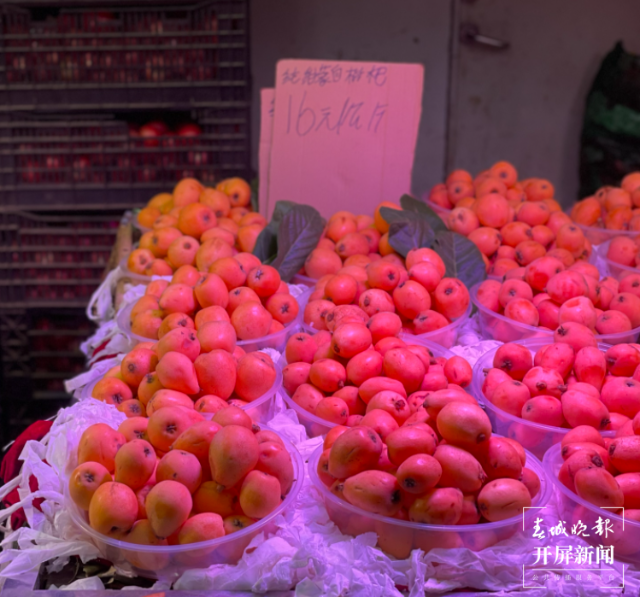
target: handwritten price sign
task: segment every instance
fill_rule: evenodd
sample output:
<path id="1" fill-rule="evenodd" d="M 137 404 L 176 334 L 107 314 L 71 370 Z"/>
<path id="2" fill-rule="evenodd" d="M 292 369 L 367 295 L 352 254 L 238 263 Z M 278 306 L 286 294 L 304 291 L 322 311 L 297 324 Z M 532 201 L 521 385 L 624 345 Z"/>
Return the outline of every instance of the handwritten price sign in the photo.
<path id="1" fill-rule="evenodd" d="M 312 204 L 326 217 L 344 208 L 357 213 L 371 213 L 380 201 L 397 201 L 402 194 L 410 192 L 411 173 L 420 117 L 424 69 L 419 65 L 331 61 L 283 60 L 277 64 L 275 96 L 266 196 L 266 216 L 270 216 L 276 201 L 290 200 Z"/>
<path id="2" fill-rule="evenodd" d="M 302 137 L 324 130 L 339 135 L 342 130 L 351 128 L 356 131 L 364 131 L 370 133 L 377 134 L 380 124 L 386 113 L 387 105 L 376 103 L 373 107 L 367 106 L 365 102 L 353 102 L 348 96 L 342 105 L 334 112 L 331 105 L 322 108 L 319 115 L 315 109 L 307 106 L 307 92 L 305 92 L 298 105 L 294 105 L 292 96 L 290 94 L 287 112 L 287 124 L 286 131 L 288 135 L 292 133 Z"/>

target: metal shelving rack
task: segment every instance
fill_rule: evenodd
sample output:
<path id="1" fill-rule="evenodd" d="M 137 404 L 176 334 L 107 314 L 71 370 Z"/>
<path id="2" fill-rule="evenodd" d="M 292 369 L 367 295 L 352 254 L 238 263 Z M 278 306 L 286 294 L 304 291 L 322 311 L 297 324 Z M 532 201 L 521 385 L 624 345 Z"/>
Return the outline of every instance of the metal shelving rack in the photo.
<path id="1" fill-rule="evenodd" d="M 100 281 L 122 211 L 143 204 L 156 193 L 168 190 L 183 176 L 195 176 L 207 184 L 228 176 L 250 177 L 250 96 L 248 0 L 213 0 L 194 2 L 135 0 L 115 0 L 97 5 L 86 0 L 68 0 L 54 5 L 50 0 L 0 1 L 0 303 L 0 345 L 2 388 L 0 395 L 1 442 L 11 439 L 33 419 L 47 416 L 68 400 L 62 389 L 62 380 L 74 375 L 83 362 L 76 345 L 90 332 L 83 312 L 89 297 Z M 154 120 L 163 120 L 168 129 L 152 139 L 136 135 L 137 127 Z M 191 136 L 174 134 L 185 124 L 197 127 Z M 43 317 L 51 324 L 47 330 L 37 328 Z"/>

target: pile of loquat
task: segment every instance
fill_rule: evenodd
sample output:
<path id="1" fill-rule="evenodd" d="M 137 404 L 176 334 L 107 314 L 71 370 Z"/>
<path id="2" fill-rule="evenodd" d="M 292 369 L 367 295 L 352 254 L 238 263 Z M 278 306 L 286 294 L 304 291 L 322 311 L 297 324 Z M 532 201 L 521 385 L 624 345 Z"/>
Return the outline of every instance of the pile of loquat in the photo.
<path id="1" fill-rule="evenodd" d="M 501 411 L 530 422 L 564 429 L 588 426 L 599 431 L 628 429 L 640 410 L 640 345 L 622 344 L 609 347 L 599 347 L 592 333 L 577 323 L 564 335 L 556 334 L 555 341 L 539 348 L 534 356 L 526 344 L 509 343 L 501 345 L 494 354 L 491 367 L 483 371 L 482 395 Z M 516 429 L 516 433 L 526 434 L 525 428 Z M 528 438 L 520 437 L 527 446 Z M 532 441 L 536 434 L 532 429 Z"/>
<path id="2" fill-rule="evenodd" d="M 389 202 L 384 202 L 376 207 L 373 217 L 366 215 L 356 215 L 347 211 L 339 211 L 330 217 L 316 248 L 308 256 L 298 274 L 317 280 L 324 276 L 349 271 L 350 266 L 366 267 L 368 264 L 382 259 L 403 265 L 403 258 L 389 245 L 389 225 L 380 214 L 380 207 L 401 210 L 399 205 Z"/>
<path id="3" fill-rule="evenodd" d="M 274 432 L 255 426 L 248 415 L 236 407 L 227 406 L 217 412 L 212 420 L 203 420 L 200 414 L 178 407 L 166 407 L 158 411 L 164 417 L 150 420 L 145 430 L 132 426 L 129 418 L 116 430 L 103 423 L 93 424 L 82 433 L 77 452 L 77 466 L 70 476 L 68 487 L 70 497 L 78 508 L 88 513 L 88 522 L 93 529 L 105 536 L 138 545 L 157 546 L 192 544 L 219 538 L 242 529 L 267 516 L 282 503 L 295 481 L 292 458 L 281 438 Z M 131 562 L 142 568 L 161 568 L 167 564 L 160 555 L 151 566 L 138 563 L 141 557 L 132 551 Z"/>
<path id="4" fill-rule="evenodd" d="M 502 161 L 495 164 L 488 170 L 481 172 L 475 179 L 466 170 L 454 170 L 447 178 L 446 182 L 432 187 L 426 202 L 439 210 L 449 228 L 474 242 L 483 256 L 489 275 L 500 278 L 510 271 L 527 265 L 538 258 L 549 254 L 570 265 L 575 259 L 586 259 L 591 255 L 592 247 L 590 242 L 567 214 L 563 213 L 560 205 L 554 198 L 555 189 L 548 180 L 536 178 L 519 180 L 517 171 L 510 163 Z"/>
<path id="5" fill-rule="evenodd" d="M 337 316 L 359 320 L 367 326 L 377 338 L 396 335 L 401 332 L 419 335 L 439 330 L 465 314 L 470 302 L 470 295 L 465 285 L 458 279 L 445 277 L 446 268 L 442 259 L 434 250 L 427 248 L 409 250 L 405 262 L 382 259 L 362 266 L 352 265 L 344 268 L 338 273 L 325 275 L 318 280 L 304 311 L 304 323 L 315 330 L 335 330 Z"/>
<path id="6" fill-rule="evenodd" d="M 640 327 L 640 291 L 633 284 L 633 278 L 620 282 L 610 277 L 601 277 L 598 269 L 593 265 L 580 260 L 567 267 L 557 258 L 547 255 L 537 259 L 525 267 L 508 272 L 504 281 L 486 280 L 472 290 L 472 300 L 489 312 L 502 315 L 513 322 L 554 331 L 570 323 L 581 324 L 593 332 L 605 337 L 633 330 Z M 488 334 L 497 339 L 505 341 L 514 337 L 511 323 L 482 314 Z"/>
<path id="7" fill-rule="evenodd" d="M 640 172 L 632 172 L 623 178 L 619 187 L 605 186 L 597 190 L 594 195 L 583 199 L 575 204 L 571 211 L 571 218 L 577 223 L 586 227 L 603 228 L 607 230 L 634 231 L 640 231 Z"/>
<path id="8" fill-rule="evenodd" d="M 500 540 L 496 533 L 481 533 L 482 523 L 518 518 L 540 492 L 541 482 L 536 472 L 527 467 L 527 454 L 516 441 L 493 435 L 487 414 L 474 402 L 452 398 L 427 400 L 423 407 L 429 418 L 427 422 L 408 422 L 384 435 L 369 426 L 335 427 L 326 435 L 317 464 L 317 476 L 334 496 L 360 509 L 362 516 L 343 513 L 332 507 L 333 515 L 345 532 L 356 535 L 370 530 L 378 533 L 378 546 L 399 558 L 406 558 L 415 547 L 426 551 L 440 547 L 468 547 L 477 551 Z M 477 533 L 446 533 L 430 530 L 429 525 L 461 525 L 480 525 Z M 393 520 L 423 523 L 424 527 L 408 528 L 365 518 L 368 512 Z"/>
<path id="9" fill-rule="evenodd" d="M 206 272 L 213 263 L 222 257 L 231 257 L 239 251 L 249 253 L 253 251 L 257 237 L 267 224 L 264 217 L 250 210 L 251 191 L 248 183 L 239 178 L 226 179 L 220 182 L 215 189 L 202 186 L 196 179 L 186 178 L 178 182 L 172 193 L 162 193 L 153 197 L 137 216 L 137 222 L 145 230 L 140 239 L 139 246 L 131 252 L 127 260 L 128 271 L 141 275 L 169 276 L 183 265 L 195 266 L 199 271 Z"/>
<path id="10" fill-rule="evenodd" d="M 191 265 L 182 265 L 172 276 L 171 281 L 155 280 L 146 287 L 145 294 L 135 303 L 130 313 L 130 329 L 133 334 L 152 340 L 161 340 L 176 329 L 196 336 L 204 348 L 211 347 L 221 343 L 226 347 L 241 341 L 258 339 L 281 331 L 298 317 L 299 309 L 298 301 L 290 294 L 288 285 L 282 281 L 276 268 L 262 264 L 257 257 L 249 253 L 237 253 L 236 255 L 217 259 L 208 269 L 208 273 L 201 272 Z"/>

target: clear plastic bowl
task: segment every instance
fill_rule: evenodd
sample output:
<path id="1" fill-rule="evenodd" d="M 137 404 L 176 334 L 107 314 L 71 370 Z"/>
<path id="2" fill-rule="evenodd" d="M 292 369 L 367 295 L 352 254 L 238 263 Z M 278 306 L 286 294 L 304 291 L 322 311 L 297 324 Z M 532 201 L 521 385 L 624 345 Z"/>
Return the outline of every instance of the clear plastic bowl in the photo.
<path id="1" fill-rule="evenodd" d="M 608 249 L 611 241 L 607 241 L 599 246 L 597 249 L 597 253 L 600 259 L 602 259 L 606 265 L 608 270 L 608 274 L 619 281 L 623 278 L 630 274 L 640 274 L 640 268 L 632 267 L 623 265 L 610 260 L 607 256 Z"/>
<path id="2" fill-rule="evenodd" d="M 597 259 L 598 257 L 597 250 L 594 249 L 588 259 L 587 262 L 597 266 Z M 495 280 L 501 282 L 505 281 L 504 280 L 504 276 L 500 276 L 490 275 L 488 273 L 487 277 L 488 279 Z"/>
<path id="3" fill-rule="evenodd" d="M 492 339 L 506 343 L 536 338 L 552 340 L 553 336 L 553 331 L 543 328 L 520 323 L 492 311 L 480 304 L 477 298 L 477 292 L 480 284 L 476 284 L 470 290 L 471 299 L 478 311 L 478 319 L 482 336 L 486 339 Z M 600 343 L 608 344 L 635 343 L 640 335 L 640 327 L 627 331 L 614 334 L 595 335 L 596 340 Z"/>
<path id="4" fill-rule="evenodd" d="M 536 457 L 541 458 L 550 447 L 561 442 L 563 438 L 571 429 L 557 427 L 531 422 L 505 412 L 486 399 L 482 391 L 482 385 L 485 378 L 484 371 L 493 367 L 493 359 L 498 348 L 494 348 L 483 355 L 476 363 L 473 370 L 473 377 L 470 389 L 471 393 L 485 410 L 491 421 L 493 431 L 497 434 L 517 440 L 526 449 L 530 450 Z M 526 347 L 534 354 L 544 346 L 551 344 L 551 340 L 538 338 L 522 341 L 521 345 Z M 616 433 L 612 431 L 605 431 L 600 433 L 605 437 L 613 437 Z M 600 343 L 599 348 L 606 351 L 610 346 Z"/>
<path id="5" fill-rule="evenodd" d="M 588 529 L 589 536 L 583 539 L 595 547 L 602 545 L 614 545 L 614 560 L 640 564 L 640 522 L 626 518 L 623 522 L 623 517 L 608 509 L 603 509 L 584 500 L 561 483 L 558 478 L 558 474 L 563 462 L 560 445 L 556 445 L 549 449 L 543 458 L 543 465 L 549 476 L 555 489 L 557 506 L 560 519 L 565 521 L 567 530 L 580 520 Z M 613 528 L 613 533 L 606 536 L 596 534 L 593 530 L 599 518 L 604 520 L 609 519 Z"/>
<path id="6" fill-rule="evenodd" d="M 323 450 L 320 445 L 311 456 L 308 463 L 308 473 L 315 488 L 319 493 L 327 509 L 330 518 L 344 534 L 356 536 L 368 532 L 376 532 L 379 537 L 378 547 L 401 559 L 409 557 L 411 550 L 420 548 L 425 551 L 435 548 L 451 548 L 464 546 L 474 551 L 479 551 L 532 528 L 534 518 L 540 515 L 538 509 L 527 509 L 524 514 L 498 522 L 470 525 L 431 525 L 399 520 L 367 512 L 354 506 L 332 494 L 319 478 L 317 472 L 317 464 Z M 546 506 L 550 499 L 553 486 L 540 461 L 528 451 L 526 465 L 540 477 L 541 488 L 532 501 L 532 506 Z"/>
<path id="7" fill-rule="evenodd" d="M 478 319 L 481 333 L 483 338 L 496 340 L 507 343 L 532 338 L 544 338 L 551 339 L 554 333 L 550 330 L 517 322 L 490 310 L 480 303 L 477 299 L 477 294 L 480 284 L 476 284 L 470 290 L 471 301 L 478 311 Z"/>
<path id="8" fill-rule="evenodd" d="M 276 375 L 275 381 L 271 388 L 264 394 L 241 408 L 251 417 L 252 421 L 264 423 L 272 419 L 275 414 L 275 399 L 276 393 L 282 388 L 282 371 L 280 363 L 275 363 Z M 91 399 L 93 388 L 102 377 L 97 379 L 83 388 L 80 396 L 80 400 Z"/>
<path id="9" fill-rule="evenodd" d="M 636 231 L 632 231 L 610 230 L 603 228 L 582 225 L 582 224 L 575 223 L 575 225 L 582 230 L 585 236 L 593 246 L 598 246 L 608 241 L 617 236 L 626 236 L 632 238 L 634 238 L 640 235 L 640 233 Z"/>
<path id="10" fill-rule="evenodd" d="M 450 348 L 458 343 L 457 341 L 461 327 L 469 320 L 472 310 L 471 302 L 464 314 L 445 327 L 427 333 L 414 335 L 407 333 L 402 334 L 403 338 L 413 338 L 421 341 L 432 342 L 446 348 Z M 304 312 L 310 293 L 307 293 L 304 305 L 300 302 L 300 312 L 301 314 L 300 327 L 307 333 L 313 334 L 319 331 L 304 322 Z"/>
<path id="11" fill-rule="evenodd" d="M 236 344 L 247 352 L 254 352 L 266 348 L 270 348 L 282 352 L 289 337 L 299 329 L 303 311 L 307 301 L 309 292 L 305 292 L 296 299 L 300 306 L 298 316 L 293 321 L 278 332 L 253 340 L 239 340 Z M 158 341 L 156 339 L 148 338 L 135 334 L 131 330 L 131 326 L 130 315 L 136 302 L 133 302 L 121 309 L 116 315 L 116 323 L 121 332 L 122 332 L 130 338 L 140 342 Z"/>
<path id="12" fill-rule="evenodd" d="M 310 438 L 325 435 L 337 424 L 325 420 L 309 412 L 295 403 L 283 387 L 282 392 L 282 396 L 288 408 L 292 409 L 296 414 L 301 425 L 305 427 L 307 434 Z M 399 336 L 408 344 L 414 344 L 423 346 L 429 349 L 435 357 L 443 356 L 450 359 L 454 354 L 440 345 L 425 340 L 417 339 L 417 337 L 408 335 Z M 285 356 L 283 355 L 280 362 L 283 369 L 288 365 Z M 311 334 L 316 333 L 312 328 Z"/>
<path id="13" fill-rule="evenodd" d="M 282 436 L 280 436 L 292 458 L 295 479 L 289 493 L 278 507 L 266 517 L 244 529 L 220 538 L 200 543 L 175 546 L 142 546 L 106 537 L 90 527 L 87 518 L 87 514 L 76 506 L 65 491 L 65 505 L 75 523 L 85 533 L 100 552 L 102 557 L 113 563 L 120 571 L 148 578 L 170 581 L 174 580 L 188 570 L 196 568 L 205 568 L 218 564 L 236 564 L 253 538 L 260 534 L 271 535 L 278 529 L 275 523 L 276 518 L 292 507 L 304 483 L 304 462 L 296 448 Z"/>
<path id="14" fill-rule="evenodd" d="M 457 344 L 457 342 L 461 327 L 469 320 L 472 310 L 472 303 L 470 303 L 464 314 L 447 325 L 442 328 L 427 333 L 414 335 L 410 334 L 402 334 L 403 339 L 412 338 L 421 341 L 432 342 L 446 348 L 450 348 Z"/>

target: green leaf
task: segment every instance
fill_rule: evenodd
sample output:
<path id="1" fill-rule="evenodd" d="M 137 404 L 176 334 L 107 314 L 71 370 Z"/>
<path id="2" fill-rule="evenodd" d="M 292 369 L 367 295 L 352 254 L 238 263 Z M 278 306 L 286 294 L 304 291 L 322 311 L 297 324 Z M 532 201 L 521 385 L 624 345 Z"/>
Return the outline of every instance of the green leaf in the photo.
<path id="1" fill-rule="evenodd" d="M 440 230 L 446 231 L 447 227 L 445 223 L 435 211 L 423 202 L 414 198 L 406 194 L 400 198 L 400 204 L 404 210 L 420 214 L 427 219 L 433 231 L 437 232 Z"/>
<path id="2" fill-rule="evenodd" d="M 397 210 L 392 208 L 384 207 L 380 207 L 380 214 L 387 223 L 390 224 L 394 222 L 408 222 L 414 219 L 411 214 L 403 210 Z"/>
<path id="3" fill-rule="evenodd" d="M 282 279 L 287 282 L 294 276 L 303 265 L 310 252 L 315 249 L 324 229 L 325 223 L 317 210 L 310 206 L 294 204 L 282 217 L 278 232 L 278 250 L 276 259 L 272 264 L 279 272 Z"/>
<path id="4" fill-rule="evenodd" d="M 276 202 L 272 216 L 271 223 L 275 222 L 279 224 L 282 220 L 285 214 L 294 207 L 300 205 L 292 201 L 281 200 Z"/>
<path id="5" fill-rule="evenodd" d="M 389 223 L 389 242 L 396 251 L 405 257 L 410 250 L 415 248 L 430 247 L 434 240 L 435 234 L 429 218 L 425 213 L 418 211 L 398 210 L 382 207 L 379 212 L 385 220 Z"/>
<path id="6" fill-rule="evenodd" d="M 406 257 L 409 251 L 416 248 L 431 247 L 435 238 L 435 234 L 427 222 L 421 219 L 417 219 L 412 221 L 398 221 L 390 223 L 389 232 L 389 243 L 394 249 L 404 257 Z"/>
<path id="7" fill-rule="evenodd" d="M 441 257 L 446 267 L 446 276 L 459 279 L 469 288 L 475 284 L 484 281 L 487 277 L 485 264 L 480 252 L 475 244 L 460 234 L 449 231 L 438 231 L 435 236 L 435 240 L 432 247 Z"/>
<path id="8" fill-rule="evenodd" d="M 447 230 L 447 227 L 437 214 L 427 206 L 408 195 L 403 195 L 401 202 L 403 209 L 399 210 L 383 207 L 380 209 L 380 213 L 387 223 L 400 222 L 409 222 L 422 221 L 431 228 L 434 232 L 441 230 Z"/>
<path id="9" fill-rule="evenodd" d="M 262 263 L 268 263 L 276 257 L 278 250 L 278 245 L 277 240 L 280 223 L 285 215 L 292 207 L 298 205 L 290 201 L 278 201 L 275 205 L 271 220 L 267 226 L 262 230 L 257 239 L 254 247 L 253 254 L 259 258 Z"/>
<path id="10" fill-rule="evenodd" d="M 260 233 L 257 238 L 252 254 L 259 258 L 262 263 L 268 263 L 277 253 L 277 225 L 275 233 L 271 225 L 267 225 Z"/>

